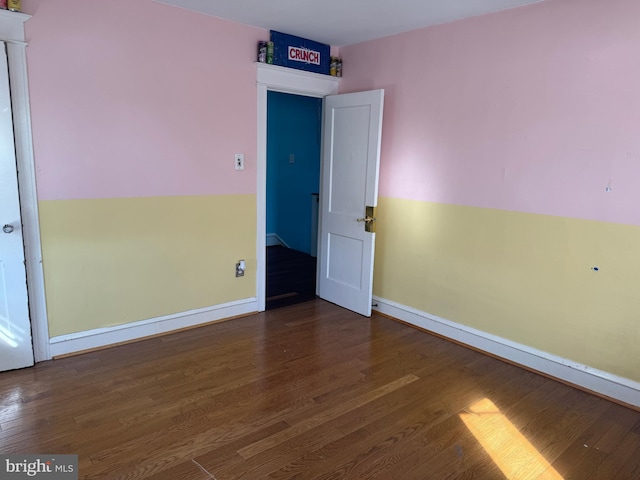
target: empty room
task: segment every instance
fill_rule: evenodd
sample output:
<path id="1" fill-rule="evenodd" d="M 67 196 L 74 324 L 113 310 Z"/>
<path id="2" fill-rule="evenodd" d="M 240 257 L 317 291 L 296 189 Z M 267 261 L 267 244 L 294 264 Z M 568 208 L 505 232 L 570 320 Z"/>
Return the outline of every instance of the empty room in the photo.
<path id="1" fill-rule="evenodd" d="M 318 2 L 241 0 L 11 0 L 0 5 L 0 478 L 169 479 L 187 480 L 228 479 L 640 479 L 640 261 L 640 195 L 634 179 L 640 178 L 640 3 L 635 0 L 472 0 Z M 274 252 L 294 260 L 273 264 Z"/>

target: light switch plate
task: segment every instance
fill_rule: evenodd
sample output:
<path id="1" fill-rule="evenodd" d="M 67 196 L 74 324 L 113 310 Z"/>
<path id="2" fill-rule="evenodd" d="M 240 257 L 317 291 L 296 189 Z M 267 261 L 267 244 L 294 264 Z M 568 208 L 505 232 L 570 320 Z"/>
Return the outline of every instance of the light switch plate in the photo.
<path id="1" fill-rule="evenodd" d="M 236 153 L 235 156 L 235 161 L 234 166 L 235 164 L 235 170 L 244 170 L 244 154 L 240 153 Z"/>

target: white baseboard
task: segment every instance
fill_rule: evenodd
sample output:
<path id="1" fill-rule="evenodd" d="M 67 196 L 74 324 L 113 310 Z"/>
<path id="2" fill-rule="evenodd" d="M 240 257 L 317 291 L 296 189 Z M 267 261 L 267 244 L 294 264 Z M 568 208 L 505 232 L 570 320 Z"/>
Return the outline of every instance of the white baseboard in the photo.
<path id="1" fill-rule="evenodd" d="M 281 245 L 287 247 L 285 248 L 290 248 L 277 234 L 273 233 L 270 233 L 266 235 L 266 246 L 276 246 Z"/>
<path id="2" fill-rule="evenodd" d="M 165 333 L 180 329 L 192 327 L 258 311 L 257 298 L 249 298 L 215 306 L 199 309 L 111 327 L 97 329 L 54 337 L 50 338 L 50 352 L 53 357 L 75 353 Z"/>
<path id="3" fill-rule="evenodd" d="M 635 407 L 640 407 L 640 383 L 560 357 L 478 330 L 382 298 L 374 297 L 375 310 L 415 326 L 496 356 L 587 390 Z"/>

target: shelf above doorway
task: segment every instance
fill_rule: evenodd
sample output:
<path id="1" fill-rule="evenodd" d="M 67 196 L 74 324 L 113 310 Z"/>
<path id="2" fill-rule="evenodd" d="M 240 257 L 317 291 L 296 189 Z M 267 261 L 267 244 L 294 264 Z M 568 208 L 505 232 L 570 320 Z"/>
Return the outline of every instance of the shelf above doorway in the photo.
<path id="1" fill-rule="evenodd" d="M 0 9 L 0 40 L 10 42 L 21 43 L 25 41 L 24 28 L 24 23 L 31 18 L 31 16 L 23 13 L 10 11 L 5 9 Z"/>
<path id="2" fill-rule="evenodd" d="M 264 63 L 259 62 L 255 62 L 257 67 L 257 81 L 258 85 L 268 85 L 269 90 L 290 92 L 295 91 L 307 92 L 309 90 L 316 90 L 324 94 L 319 96 L 337 94 L 341 77 L 336 77 Z M 310 95 L 307 93 L 301 93 L 305 95 Z"/>

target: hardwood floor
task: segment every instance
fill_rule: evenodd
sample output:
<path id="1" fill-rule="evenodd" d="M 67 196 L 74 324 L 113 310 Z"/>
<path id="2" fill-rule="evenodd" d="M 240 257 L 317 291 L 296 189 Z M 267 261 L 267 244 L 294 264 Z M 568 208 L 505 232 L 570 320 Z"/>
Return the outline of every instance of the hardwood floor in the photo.
<path id="1" fill-rule="evenodd" d="M 218 479 L 371 479 L 394 480 L 463 478 L 504 479 L 640 479 L 640 413 L 430 335 L 376 314 L 369 320 L 320 300 L 316 300 L 235 320 L 37 365 L 33 368 L 0 374 L 0 452 L 5 453 L 78 453 L 80 460 L 80 478 L 107 478 L 193 480 Z"/>

